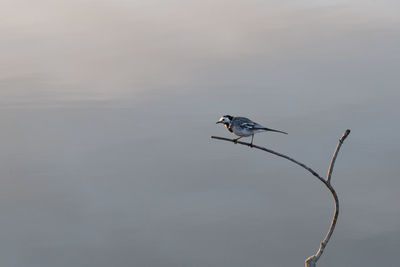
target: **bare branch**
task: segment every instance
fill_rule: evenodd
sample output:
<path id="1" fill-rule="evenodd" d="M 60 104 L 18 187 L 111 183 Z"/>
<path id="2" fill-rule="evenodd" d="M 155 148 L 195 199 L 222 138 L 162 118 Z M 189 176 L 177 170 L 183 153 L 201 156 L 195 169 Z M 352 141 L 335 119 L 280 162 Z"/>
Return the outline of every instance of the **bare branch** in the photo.
<path id="1" fill-rule="evenodd" d="M 308 171 L 314 176 L 318 178 L 328 189 L 331 193 L 334 200 L 335 206 L 334 216 L 333 216 L 330 227 L 326 235 L 320 244 L 320 246 L 316 254 L 311 256 L 305 260 L 305 267 L 315 267 L 317 262 L 322 254 L 335 228 L 337 220 L 339 213 L 339 201 L 336 192 L 330 183 L 333 170 L 338 153 L 344 141 L 350 133 L 350 131 L 348 128 L 341 137 L 335 150 L 329 167 L 328 172 L 326 179 L 322 178 L 319 174 L 309 167 L 302 163 L 288 156 L 283 154 L 264 147 L 259 146 L 244 142 L 222 137 L 215 136 L 211 136 L 211 138 L 221 140 L 232 142 L 236 144 L 246 145 L 278 156 L 286 159 L 302 167 Z"/>
<path id="2" fill-rule="evenodd" d="M 339 151 L 341 146 L 342 145 L 344 141 L 350 133 L 350 129 L 347 129 L 343 134 L 339 140 L 339 141 L 332 157 L 332 159 L 328 170 L 327 177 L 326 179 L 329 184 L 330 182 L 333 171 L 334 165 Z"/>
<path id="3" fill-rule="evenodd" d="M 332 219 L 330 227 L 326 235 L 321 243 L 319 248 L 316 254 L 309 257 L 305 262 L 305 267 L 312 267 L 316 266 L 316 262 L 318 261 L 331 237 L 335 228 L 337 220 L 339 213 L 339 202 L 338 197 L 335 190 L 331 185 L 330 180 L 331 182 L 331 177 L 337 156 L 340 149 L 344 141 L 350 133 L 350 131 L 348 128 L 343 134 L 339 140 L 336 148 L 333 154 L 331 162 L 328 170 L 326 182 L 325 184 L 330 191 L 334 199 L 335 207 L 334 215 Z"/>
<path id="4" fill-rule="evenodd" d="M 302 167 L 308 171 L 324 183 L 325 183 L 325 179 L 320 176 L 319 174 L 309 167 L 302 163 L 288 156 L 278 152 L 272 151 L 274 150 L 269 149 L 249 143 L 240 141 L 235 141 L 235 139 L 231 139 L 222 137 L 215 136 L 211 136 L 211 138 L 221 140 L 228 141 L 232 142 L 236 144 L 247 145 L 247 146 L 259 149 L 286 159 L 293 162 L 298 165 Z"/>

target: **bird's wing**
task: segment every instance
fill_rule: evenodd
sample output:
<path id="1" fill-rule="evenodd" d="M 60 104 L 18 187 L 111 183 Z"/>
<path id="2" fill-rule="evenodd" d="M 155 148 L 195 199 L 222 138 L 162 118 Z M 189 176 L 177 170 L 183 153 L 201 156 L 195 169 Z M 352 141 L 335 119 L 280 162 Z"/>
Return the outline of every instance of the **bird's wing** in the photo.
<path id="1" fill-rule="evenodd" d="M 243 117 L 244 118 L 240 118 L 240 122 L 239 124 L 241 128 L 250 130 L 261 129 L 265 128 L 265 127 L 252 121 L 248 119 Z"/>
<path id="2" fill-rule="evenodd" d="M 237 125 L 244 130 L 262 130 L 276 132 L 287 134 L 286 132 L 281 131 L 268 128 L 250 120 L 244 117 L 238 117 L 234 118 L 237 119 Z"/>
<path id="3" fill-rule="evenodd" d="M 255 129 L 256 125 L 255 123 L 251 122 L 242 122 L 240 125 L 241 128 L 248 129 Z"/>

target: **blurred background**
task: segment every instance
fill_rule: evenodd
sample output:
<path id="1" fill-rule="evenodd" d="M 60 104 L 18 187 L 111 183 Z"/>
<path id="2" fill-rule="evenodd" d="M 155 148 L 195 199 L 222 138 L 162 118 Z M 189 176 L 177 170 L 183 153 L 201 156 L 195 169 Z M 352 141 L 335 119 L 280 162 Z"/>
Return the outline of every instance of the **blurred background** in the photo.
<path id="1" fill-rule="evenodd" d="M 287 131 L 289 135 L 266 133 L 256 135 L 255 143 L 292 156 L 325 175 L 338 139 L 347 127 L 353 130 L 339 154 L 332 180 L 340 199 L 341 209 L 337 227 L 318 265 L 323 266 L 397 266 L 400 246 L 399 165 L 399 133 L 400 5 L 398 1 L 350 0 L 249 1 L 137 0 L 66 0 L 50 1 L 4 0 L 0 12 L 0 237 L 0 258 L 4 267 L 125 266 L 151 267 L 168 266 L 303 266 L 305 259 L 316 251 L 329 226 L 333 210 L 333 202 L 329 193 L 317 179 L 298 166 L 269 154 L 242 146 L 210 139 L 211 135 L 231 137 L 230 132 L 215 123 L 223 114 L 246 116 L 268 127 Z"/>

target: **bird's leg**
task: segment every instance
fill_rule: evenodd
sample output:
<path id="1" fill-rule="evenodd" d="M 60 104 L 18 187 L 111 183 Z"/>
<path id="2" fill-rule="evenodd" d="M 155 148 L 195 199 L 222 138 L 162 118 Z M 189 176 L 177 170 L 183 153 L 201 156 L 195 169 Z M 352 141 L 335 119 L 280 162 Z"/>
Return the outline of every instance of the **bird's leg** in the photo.
<path id="1" fill-rule="evenodd" d="M 243 137 L 238 137 L 240 138 L 237 138 L 233 140 L 236 145 L 237 143 L 237 141 L 241 138 Z"/>
<path id="2" fill-rule="evenodd" d="M 252 134 L 252 137 L 251 141 L 250 146 L 253 147 L 253 144 L 254 134 Z"/>

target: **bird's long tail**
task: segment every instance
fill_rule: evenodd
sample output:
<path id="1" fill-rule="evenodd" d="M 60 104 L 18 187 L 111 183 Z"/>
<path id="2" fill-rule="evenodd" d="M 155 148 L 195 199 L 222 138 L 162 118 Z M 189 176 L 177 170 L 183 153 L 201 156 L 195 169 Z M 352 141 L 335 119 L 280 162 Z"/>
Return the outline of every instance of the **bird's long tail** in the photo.
<path id="1" fill-rule="evenodd" d="M 287 132 L 276 130 L 268 128 L 261 128 L 264 130 L 268 131 L 277 132 L 285 134 L 289 134 Z"/>

